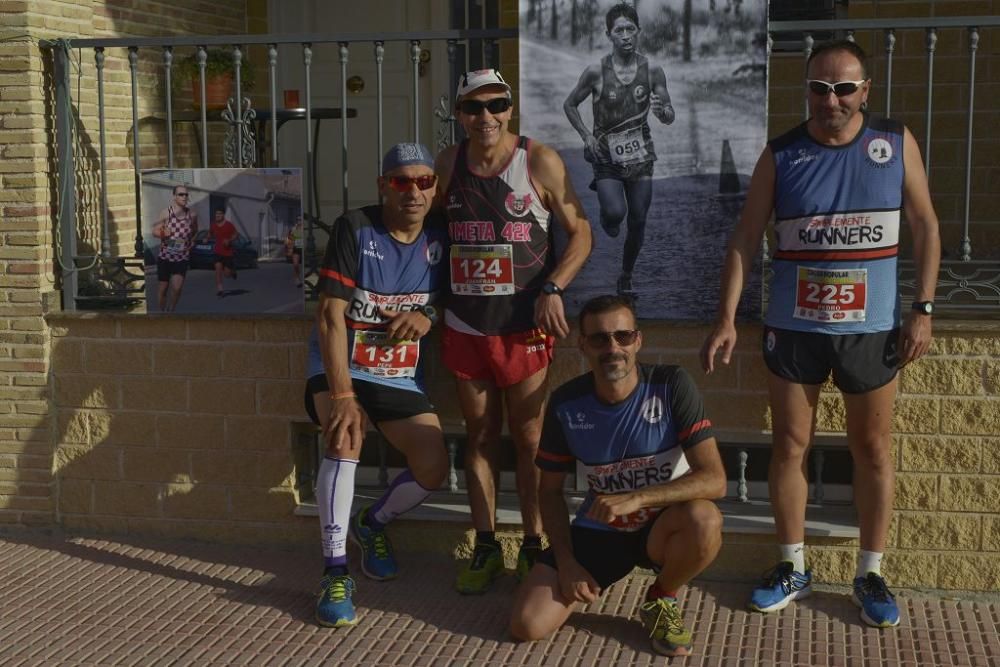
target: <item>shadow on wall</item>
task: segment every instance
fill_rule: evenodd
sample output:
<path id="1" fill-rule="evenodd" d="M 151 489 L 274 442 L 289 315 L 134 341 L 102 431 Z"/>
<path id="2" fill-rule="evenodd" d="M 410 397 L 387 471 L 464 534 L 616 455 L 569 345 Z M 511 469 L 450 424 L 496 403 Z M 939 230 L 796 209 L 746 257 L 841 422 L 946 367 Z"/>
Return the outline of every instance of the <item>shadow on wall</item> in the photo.
<path id="1" fill-rule="evenodd" d="M 70 530 L 192 538 L 229 542 L 301 542 L 311 531 L 292 515 L 296 503 L 292 440 L 293 422 L 300 420 L 305 341 L 301 322 L 279 322 L 267 335 L 288 336 L 290 341 L 260 342 L 260 324 L 250 321 L 188 322 L 169 319 L 109 318 L 53 322 L 52 384 L 57 427 L 53 466 L 56 488 L 58 524 Z M 228 335 L 234 340 L 184 340 L 189 324 L 211 334 L 191 332 L 191 338 Z M 119 326 L 125 337 L 116 339 Z"/>

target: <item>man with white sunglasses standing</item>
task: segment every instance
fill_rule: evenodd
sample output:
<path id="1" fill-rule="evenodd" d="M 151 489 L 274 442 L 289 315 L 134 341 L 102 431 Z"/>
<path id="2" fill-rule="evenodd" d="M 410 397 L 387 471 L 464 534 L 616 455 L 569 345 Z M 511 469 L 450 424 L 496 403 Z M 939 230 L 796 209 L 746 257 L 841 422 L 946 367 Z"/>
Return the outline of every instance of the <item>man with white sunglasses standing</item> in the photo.
<path id="1" fill-rule="evenodd" d="M 451 293 L 445 313 L 442 361 L 456 377 L 459 399 L 467 429 L 465 472 L 476 542 L 472 560 L 459 575 L 455 586 L 462 594 L 482 594 L 503 571 L 503 555 L 495 534 L 496 497 L 503 413 L 506 404 L 509 431 L 516 450 L 516 480 L 525 537 L 518 555 L 518 574 L 523 577 L 541 550 L 541 523 L 537 503 L 538 474 L 533 462 L 540 434 L 547 376 L 555 339 L 569 335 L 562 295 L 591 252 L 590 226 L 567 175 L 563 161 L 551 147 L 507 131 L 513 114 L 510 87 L 496 69 L 485 69 L 462 74 L 457 91 L 456 116 L 468 139 L 441 152 L 435 162 L 440 184 L 437 204 L 444 209 L 449 228 Z M 567 241 L 561 256 L 557 260 L 552 242 L 553 222 L 563 228 Z"/>
<path id="2" fill-rule="evenodd" d="M 701 350 L 704 371 L 713 372 L 716 352 L 728 364 L 736 344 L 735 313 L 744 282 L 773 213 L 777 246 L 772 259 L 773 275 L 763 337 L 773 428 L 773 446 L 769 472 L 769 488 L 781 555 L 779 563 L 753 592 L 750 608 L 763 612 L 777 611 L 811 592 L 812 573 L 804 564 L 804 528 L 807 497 L 806 457 L 814 431 L 820 388 L 830 374 L 844 399 L 848 445 L 854 462 L 854 493 L 860 527 L 860 550 L 852 594 L 864 622 L 875 627 L 898 626 L 900 610 L 880 571 L 894 496 L 894 467 L 890 456 L 892 419 L 898 369 L 926 354 L 931 342 L 931 320 L 940 254 L 938 227 L 917 143 L 911 133 L 897 120 L 873 118 L 865 110 L 870 89 L 865 52 L 851 41 L 838 41 L 816 47 L 807 63 L 808 121 L 768 143 L 754 170 L 743 214 L 732 236 L 724 265 L 717 323 Z M 916 277 L 913 307 L 902 311 L 897 288 L 897 255 L 902 211 L 909 224 Z"/>

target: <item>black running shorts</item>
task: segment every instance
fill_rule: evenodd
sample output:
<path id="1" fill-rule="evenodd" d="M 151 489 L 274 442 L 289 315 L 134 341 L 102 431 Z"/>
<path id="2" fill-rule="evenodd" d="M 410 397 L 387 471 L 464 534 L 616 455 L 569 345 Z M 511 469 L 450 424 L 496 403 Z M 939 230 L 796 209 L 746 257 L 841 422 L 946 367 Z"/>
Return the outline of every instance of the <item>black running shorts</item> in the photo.
<path id="1" fill-rule="evenodd" d="M 157 274 L 159 282 L 168 282 L 172 275 L 186 276 L 188 270 L 189 264 L 188 260 L 182 261 L 172 261 L 161 259 L 157 259 Z"/>
<path id="2" fill-rule="evenodd" d="M 352 386 L 358 401 L 370 420 L 376 425 L 381 422 L 405 419 L 421 414 L 433 413 L 434 409 L 427 396 L 422 392 L 399 389 L 374 382 L 352 379 Z M 319 425 L 320 421 L 312 396 L 317 393 L 329 393 L 329 386 L 325 374 L 316 374 L 307 380 L 304 398 L 305 406 L 307 413 L 315 424 Z"/>
<path id="3" fill-rule="evenodd" d="M 224 255 L 214 254 L 213 264 L 221 264 L 222 266 L 231 270 L 235 270 L 235 257 L 232 255 Z"/>
<path id="4" fill-rule="evenodd" d="M 876 333 L 835 335 L 796 331 L 764 327 L 762 346 L 764 359 L 770 371 L 781 378 L 800 384 L 822 384 L 832 373 L 834 384 L 843 392 L 849 394 L 862 394 L 879 388 L 891 382 L 898 370 L 897 344 L 899 329 Z"/>
<path id="5" fill-rule="evenodd" d="M 596 184 L 597 180 L 610 179 L 626 182 L 652 177 L 654 163 L 650 161 L 629 165 L 619 165 L 611 163 L 594 162 L 592 165 L 594 173 L 594 177 L 590 185 L 590 190 L 596 190 Z"/>
<path id="6" fill-rule="evenodd" d="M 602 530 L 575 526 L 570 527 L 573 552 L 578 563 L 595 579 L 603 593 L 609 586 L 625 577 L 636 567 L 651 569 L 658 569 L 657 565 L 650 560 L 647 553 L 647 545 L 649 534 L 656 519 L 654 518 L 638 531 L 629 532 Z M 554 551 L 549 548 L 540 555 L 538 561 L 558 570 Z"/>

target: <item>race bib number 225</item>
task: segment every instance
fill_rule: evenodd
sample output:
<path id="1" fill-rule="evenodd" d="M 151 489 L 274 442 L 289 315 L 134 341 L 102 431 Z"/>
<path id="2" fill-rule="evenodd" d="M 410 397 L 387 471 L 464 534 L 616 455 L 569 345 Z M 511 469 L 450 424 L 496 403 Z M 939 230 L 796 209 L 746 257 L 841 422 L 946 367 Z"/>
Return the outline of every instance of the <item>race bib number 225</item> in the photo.
<path id="1" fill-rule="evenodd" d="M 835 323 L 840 322 L 861 322 L 866 320 L 867 269 L 856 269 L 836 270 L 805 267 L 799 266 L 796 285 L 796 303 L 794 317 L 800 319 Z"/>

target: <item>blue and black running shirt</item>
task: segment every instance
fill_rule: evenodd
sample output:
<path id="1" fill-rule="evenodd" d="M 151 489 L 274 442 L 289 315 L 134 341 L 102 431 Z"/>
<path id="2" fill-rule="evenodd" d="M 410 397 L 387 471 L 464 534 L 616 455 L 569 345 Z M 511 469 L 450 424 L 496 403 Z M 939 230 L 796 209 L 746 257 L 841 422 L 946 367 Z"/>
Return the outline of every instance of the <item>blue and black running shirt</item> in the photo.
<path id="1" fill-rule="evenodd" d="M 345 321 L 347 329 L 351 378 L 412 390 L 421 390 L 421 377 L 419 360 L 424 342 L 388 340 L 385 331 L 387 321 L 379 309 L 408 311 L 437 302 L 446 287 L 448 237 L 442 219 L 434 213 L 427 216 L 421 233 L 412 243 L 404 243 L 394 238 L 382 222 L 381 206 L 368 206 L 349 211 L 335 221 L 320 273 L 320 288 L 325 294 L 347 301 Z"/>
<path id="2" fill-rule="evenodd" d="M 610 405 L 601 402 L 594 392 L 593 373 L 582 375 L 559 387 L 549 399 L 536 465 L 544 471 L 569 472 L 577 466 L 586 477 L 588 492 L 573 521 L 574 525 L 595 529 L 635 532 L 657 517 L 658 509 L 643 509 L 608 524 L 597 522 L 585 516 L 596 494 L 627 493 L 644 487 L 665 483 L 684 474 L 689 470 L 683 451 L 713 436 L 711 424 L 705 415 L 702 399 L 691 377 L 679 366 L 639 364 L 640 381 L 634 392 L 621 403 Z"/>
<path id="3" fill-rule="evenodd" d="M 897 285 L 897 262 L 904 177 L 904 127 L 896 121 L 865 116 L 862 128 L 850 143 L 840 146 L 821 145 L 810 136 L 806 122 L 768 143 L 775 162 L 775 232 L 777 244 L 772 263 L 773 273 L 766 324 L 775 328 L 836 335 L 889 331 L 899 325 L 900 309 Z"/>

